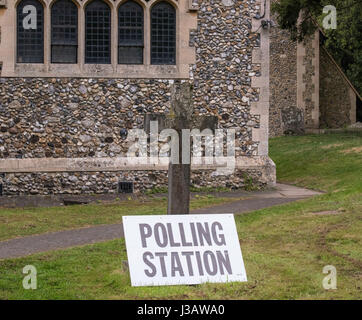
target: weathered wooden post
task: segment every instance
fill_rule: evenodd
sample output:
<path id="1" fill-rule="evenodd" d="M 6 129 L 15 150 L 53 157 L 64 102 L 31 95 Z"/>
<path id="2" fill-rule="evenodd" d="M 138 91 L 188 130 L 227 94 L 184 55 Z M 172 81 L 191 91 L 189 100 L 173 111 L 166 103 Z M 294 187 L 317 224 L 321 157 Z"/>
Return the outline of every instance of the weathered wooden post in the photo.
<path id="1" fill-rule="evenodd" d="M 190 190 L 191 161 L 190 156 L 190 139 L 189 135 L 182 135 L 182 129 L 191 129 L 191 118 L 193 113 L 192 92 L 190 83 L 186 82 L 181 83 L 177 80 L 172 88 L 171 95 L 171 104 L 170 113 L 167 117 L 170 130 L 173 129 L 178 133 L 178 162 L 171 158 L 171 161 L 169 165 L 168 182 L 168 214 L 172 215 L 181 214 L 189 214 Z M 171 145 L 171 148 L 177 147 Z"/>

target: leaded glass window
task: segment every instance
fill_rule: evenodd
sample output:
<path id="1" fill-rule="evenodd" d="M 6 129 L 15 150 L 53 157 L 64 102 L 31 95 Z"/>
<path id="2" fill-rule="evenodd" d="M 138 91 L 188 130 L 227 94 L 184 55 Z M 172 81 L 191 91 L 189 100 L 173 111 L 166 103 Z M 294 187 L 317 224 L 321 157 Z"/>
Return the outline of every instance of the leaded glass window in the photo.
<path id="1" fill-rule="evenodd" d="M 52 63 L 77 63 L 78 35 L 78 13 L 77 6 L 70 0 L 58 0 L 53 6 L 51 12 L 51 30 L 52 34 L 51 41 L 52 46 L 51 59 Z"/>
<path id="2" fill-rule="evenodd" d="M 170 4 L 166 2 L 160 2 L 152 7 L 151 14 L 151 64 L 176 64 L 176 13 L 174 7 Z"/>
<path id="3" fill-rule="evenodd" d="M 99 0 L 95 0 L 88 4 L 85 10 L 85 22 L 86 26 L 85 35 L 85 63 L 94 64 L 111 64 L 111 11 L 108 5 L 103 1 Z"/>
<path id="4" fill-rule="evenodd" d="M 17 7 L 17 63 L 43 63 L 44 59 L 44 10 L 42 4 L 36 0 L 22 0 Z"/>
<path id="5" fill-rule="evenodd" d="M 144 21 L 143 8 L 137 3 L 133 1 L 128 1 L 120 6 L 118 11 L 119 33 L 119 51 L 118 62 L 121 64 L 143 64 L 144 31 L 143 33 L 144 26 Z"/>

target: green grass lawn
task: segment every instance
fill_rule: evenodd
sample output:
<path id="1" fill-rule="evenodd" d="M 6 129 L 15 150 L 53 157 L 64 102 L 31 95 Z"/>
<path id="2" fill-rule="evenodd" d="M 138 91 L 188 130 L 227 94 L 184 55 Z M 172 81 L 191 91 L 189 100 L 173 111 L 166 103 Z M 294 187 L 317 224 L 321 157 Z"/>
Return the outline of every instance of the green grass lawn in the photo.
<path id="1" fill-rule="evenodd" d="M 357 133 L 341 133 L 324 135 L 311 135 L 299 137 L 285 137 L 270 139 L 271 156 L 277 165 L 278 180 L 306 187 L 326 191 L 326 194 L 309 199 L 237 216 L 236 220 L 248 278 L 248 283 L 210 284 L 184 286 L 131 288 L 128 271 L 122 269 L 122 260 L 126 260 L 126 251 L 123 239 L 71 249 L 39 254 L 24 258 L 0 261 L 0 299 L 7 299 L 269 299 L 362 299 L 362 135 Z M 36 266 L 38 271 L 38 289 L 32 291 L 22 289 L 22 267 L 30 264 Z M 321 282 L 325 276 L 322 272 L 325 265 L 334 265 L 337 270 L 337 290 L 324 290 Z M 132 212 L 151 214 L 157 205 L 165 212 L 166 202 L 156 204 L 152 203 L 135 204 Z M 72 213 L 76 220 L 77 212 Z M 29 221 L 33 219 L 30 214 Z"/>
<path id="2" fill-rule="evenodd" d="M 167 210 L 167 198 L 156 198 L 152 196 L 147 196 L 139 200 L 117 201 L 110 203 L 102 203 L 86 205 L 79 205 L 62 207 L 40 208 L 32 208 L 0 209 L 0 241 L 13 238 L 69 229 L 86 227 L 105 224 L 121 223 L 123 215 L 148 215 L 165 214 Z M 198 209 L 225 203 L 229 201 L 235 201 L 240 199 L 219 198 L 209 195 L 197 195 L 190 203 L 191 209 Z"/>

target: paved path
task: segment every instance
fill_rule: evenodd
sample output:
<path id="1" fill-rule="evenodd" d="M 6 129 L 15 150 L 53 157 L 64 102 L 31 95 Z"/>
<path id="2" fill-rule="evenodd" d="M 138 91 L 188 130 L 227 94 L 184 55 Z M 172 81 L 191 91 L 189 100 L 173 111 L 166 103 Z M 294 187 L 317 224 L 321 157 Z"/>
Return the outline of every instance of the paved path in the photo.
<path id="1" fill-rule="evenodd" d="M 281 184 L 277 184 L 276 190 L 250 193 L 246 195 L 243 195 L 247 198 L 244 200 L 236 201 L 216 206 L 210 208 L 206 208 L 195 210 L 191 213 L 198 214 L 204 214 L 229 213 L 240 214 L 265 208 L 286 203 L 291 202 L 321 194 L 321 193 L 302 188 L 300 188 L 293 186 Z"/>
<path id="2" fill-rule="evenodd" d="M 35 253 L 67 248 L 83 245 L 106 241 L 124 237 L 122 224 L 115 224 L 111 225 L 105 225 L 50 233 L 9 240 L 0 242 L 0 259 L 15 258 L 30 255 Z M 245 199 L 231 202 L 224 204 L 192 211 L 193 214 L 201 214 L 230 213 L 239 214 L 286 203 L 314 196 L 321 193 L 305 189 L 287 185 L 278 184 L 275 190 L 262 192 L 240 193 Z"/>

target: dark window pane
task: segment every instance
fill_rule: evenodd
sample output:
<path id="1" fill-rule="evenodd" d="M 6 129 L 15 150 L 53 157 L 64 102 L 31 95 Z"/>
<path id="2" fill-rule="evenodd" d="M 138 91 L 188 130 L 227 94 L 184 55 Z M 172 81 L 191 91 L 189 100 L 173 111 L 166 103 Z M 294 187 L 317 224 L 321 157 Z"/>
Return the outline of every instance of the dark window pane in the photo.
<path id="1" fill-rule="evenodd" d="M 176 15 L 175 10 L 172 5 L 166 2 L 160 2 L 153 7 L 151 13 L 151 64 L 175 64 L 176 60 Z"/>
<path id="2" fill-rule="evenodd" d="M 69 45 L 70 46 L 60 45 L 52 45 L 52 62 L 55 63 L 77 63 L 77 46 L 73 46 Z"/>
<path id="3" fill-rule="evenodd" d="M 106 64 L 111 64 L 111 12 L 109 6 L 104 2 L 100 0 L 94 0 L 86 7 L 85 12 L 86 37 L 85 41 L 86 45 L 85 52 L 85 63 Z"/>
<path id="4" fill-rule="evenodd" d="M 134 1 L 128 1 L 120 6 L 118 12 L 119 34 L 119 50 L 118 63 L 123 64 L 143 64 L 143 50 L 144 40 L 143 27 L 144 29 L 143 11 L 142 7 Z"/>
<path id="5" fill-rule="evenodd" d="M 44 30 L 44 14 L 43 7 L 39 1 L 35 0 L 24 0 L 19 3 L 17 9 L 17 63 L 43 63 L 44 57 L 44 42 L 43 38 Z M 24 25 L 23 23 L 25 18 L 29 17 L 29 11 L 23 12 L 25 6 L 33 6 L 36 10 L 36 29 L 24 29 Z M 30 25 L 33 21 L 30 20 Z"/>
<path id="6" fill-rule="evenodd" d="M 52 43 L 52 63 L 77 63 L 77 54 L 78 38 L 77 34 L 78 28 L 78 14 L 76 5 L 71 0 L 59 0 L 52 6 L 51 17 Z"/>
<path id="7" fill-rule="evenodd" d="M 143 47 L 135 47 L 119 46 L 119 64 L 142 64 L 143 62 Z"/>

